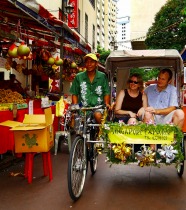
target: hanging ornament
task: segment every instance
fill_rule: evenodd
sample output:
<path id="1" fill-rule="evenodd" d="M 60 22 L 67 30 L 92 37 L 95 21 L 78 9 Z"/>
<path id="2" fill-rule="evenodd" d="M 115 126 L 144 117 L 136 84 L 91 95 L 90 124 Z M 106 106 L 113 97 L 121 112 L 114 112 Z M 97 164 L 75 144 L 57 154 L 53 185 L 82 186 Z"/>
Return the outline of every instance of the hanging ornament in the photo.
<path id="1" fill-rule="evenodd" d="M 47 61 L 48 61 L 51 56 L 50 52 L 48 50 L 44 49 L 43 48 L 40 52 L 40 56 L 42 60 Z"/>
<path id="2" fill-rule="evenodd" d="M 71 68 L 77 68 L 77 64 L 74 62 L 71 63 Z"/>
<path id="3" fill-rule="evenodd" d="M 55 59 L 52 57 L 50 57 L 47 62 L 48 65 L 53 65 L 55 63 Z"/>
<path id="4" fill-rule="evenodd" d="M 23 57 L 24 56 L 28 56 L 30 52 L 30 48 L 25 44 L 23 43 L 25 42 L 22 42 L 17 49 L 18 56 Z"/>
<path id="5" fill-rule="evenodd" d="M 55 63 L 54 61 L 55 65 L 59 66 L 63 64 L 63 60 L 57 56 L 55 59 Z"/>
<path id="6" fill-rule="evenodd" d="M 16 45 L 14 44 L 13 44 L 9 47 L 8 51 L 8 55 L 13 58 L 19 57 L 18 56 L 17 49 L 18 49 Z"/>

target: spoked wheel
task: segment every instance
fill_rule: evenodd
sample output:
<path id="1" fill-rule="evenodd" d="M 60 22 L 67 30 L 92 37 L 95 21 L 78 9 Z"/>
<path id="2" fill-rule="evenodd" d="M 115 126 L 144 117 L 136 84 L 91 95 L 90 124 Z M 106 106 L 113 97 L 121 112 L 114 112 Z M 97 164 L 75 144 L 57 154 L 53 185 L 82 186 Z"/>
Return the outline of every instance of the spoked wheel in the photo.
<path id="1" fill-rule="evenodd" d="M 184 160 L 180 162 L 177 166 L 177 172 L 179 177 L 182 177 L 184 171 L 184 167 L 185 153 L 185 147 L 184 140 L 183 138 L 181 148 L 183 156 L 184 156 Z"/>
<path id="2" fill-rule="evenodd" d="M 98 159 L 98 153 L 94 145 L 94 143 L 91 143 L 90 148 L 90 158 L 89 156 L 90 160 L 90 167 L 92 175 L 94 175 L 97 169 Z"/>
<path id="3" fill-rule="evenodd" d="M 85 149 L 85 154 L 84 152 L 84 141 L 82 137 L 81 136 L 77 136 L 74 140 L 70 154 L 70 156 L 68 164 L 68 172 L 67 176 L 68 180 L 68 188 L 71 199 L 75 201 L 81 196 L 83 189 L 85 181 L 86 174 L 87 168 L 87 160 L 86 152 L 87 150 Z"/>
<path id="4" fill-rule="evenodd" d="M 90 167 L 92 175 L 94 175 L 97 169 L 98 159 L 98 153 L 94 143 L 91 143 L 90 146 L 89 151 L 89 155 Z M 92 128 L 91 131 L 90 139 L 92 140 L 96 140 L 96 132 L 99 130 L 95 128 Z"/>

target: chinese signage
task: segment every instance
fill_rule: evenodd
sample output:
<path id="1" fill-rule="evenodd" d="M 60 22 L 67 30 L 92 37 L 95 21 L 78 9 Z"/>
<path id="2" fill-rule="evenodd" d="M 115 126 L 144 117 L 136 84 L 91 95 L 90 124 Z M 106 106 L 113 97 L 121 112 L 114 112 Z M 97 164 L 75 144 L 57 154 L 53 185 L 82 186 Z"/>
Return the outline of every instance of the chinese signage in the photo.
<path id="1" fill-rule="evenodd" d="M 78 0 L 69 0 L 69 4 L 75 8 L 73 9 L 72 13 L 68 14 L 68 26 L 71 28 L 78 28 Z"/>

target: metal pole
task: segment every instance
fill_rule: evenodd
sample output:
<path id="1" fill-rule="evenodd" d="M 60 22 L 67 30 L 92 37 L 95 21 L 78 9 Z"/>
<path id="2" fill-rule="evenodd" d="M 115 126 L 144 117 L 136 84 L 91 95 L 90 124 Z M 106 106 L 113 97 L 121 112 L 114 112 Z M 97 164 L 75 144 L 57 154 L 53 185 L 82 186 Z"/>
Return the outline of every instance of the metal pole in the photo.
<path id="1" fill-rule="evenodd" d="M 60 58 L 62 58 L 63 60 L 64 54 L 63 48 L 64 42 L 64 29 L 62 25 L 61 32 L 61 36 L 60 51 Z M 62 79 L 63 71 L 63 65 L 61 65 L 60 68 L 60 96 L 63 96 L 64 95 L 63 90 L 63 77 Z M 61 11 L 62 9 L 62 21 L 64 21 L 64 14 L 65 0 L 62 0 Z"/>

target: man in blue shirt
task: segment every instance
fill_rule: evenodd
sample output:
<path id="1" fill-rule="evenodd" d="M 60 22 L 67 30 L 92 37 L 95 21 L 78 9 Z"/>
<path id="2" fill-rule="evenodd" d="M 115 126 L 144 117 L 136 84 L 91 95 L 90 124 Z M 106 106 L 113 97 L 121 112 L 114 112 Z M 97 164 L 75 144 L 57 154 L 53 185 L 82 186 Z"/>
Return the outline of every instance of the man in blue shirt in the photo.
<path id="1" fill-rule="evenodd" d="M 181 109 L 177 109 L 179 105 L 178 106 L 178 102 L 177 89 L 172 85 L 170 85 L 172 78 L 172 72 L 170 69 L 166 68 L 161 70 L 158 76 L 158 80 L 156 85 L 150 85 L 145 91 L 146 94 L 148 99 L 148 106 L 145 110 L 145 121 L 147 122 L 151 120 L 151 121 L 156 123 L 157 124 L 161 124 L 172 123 L 182 129 L 184 121 L 184 113 Z"/>

